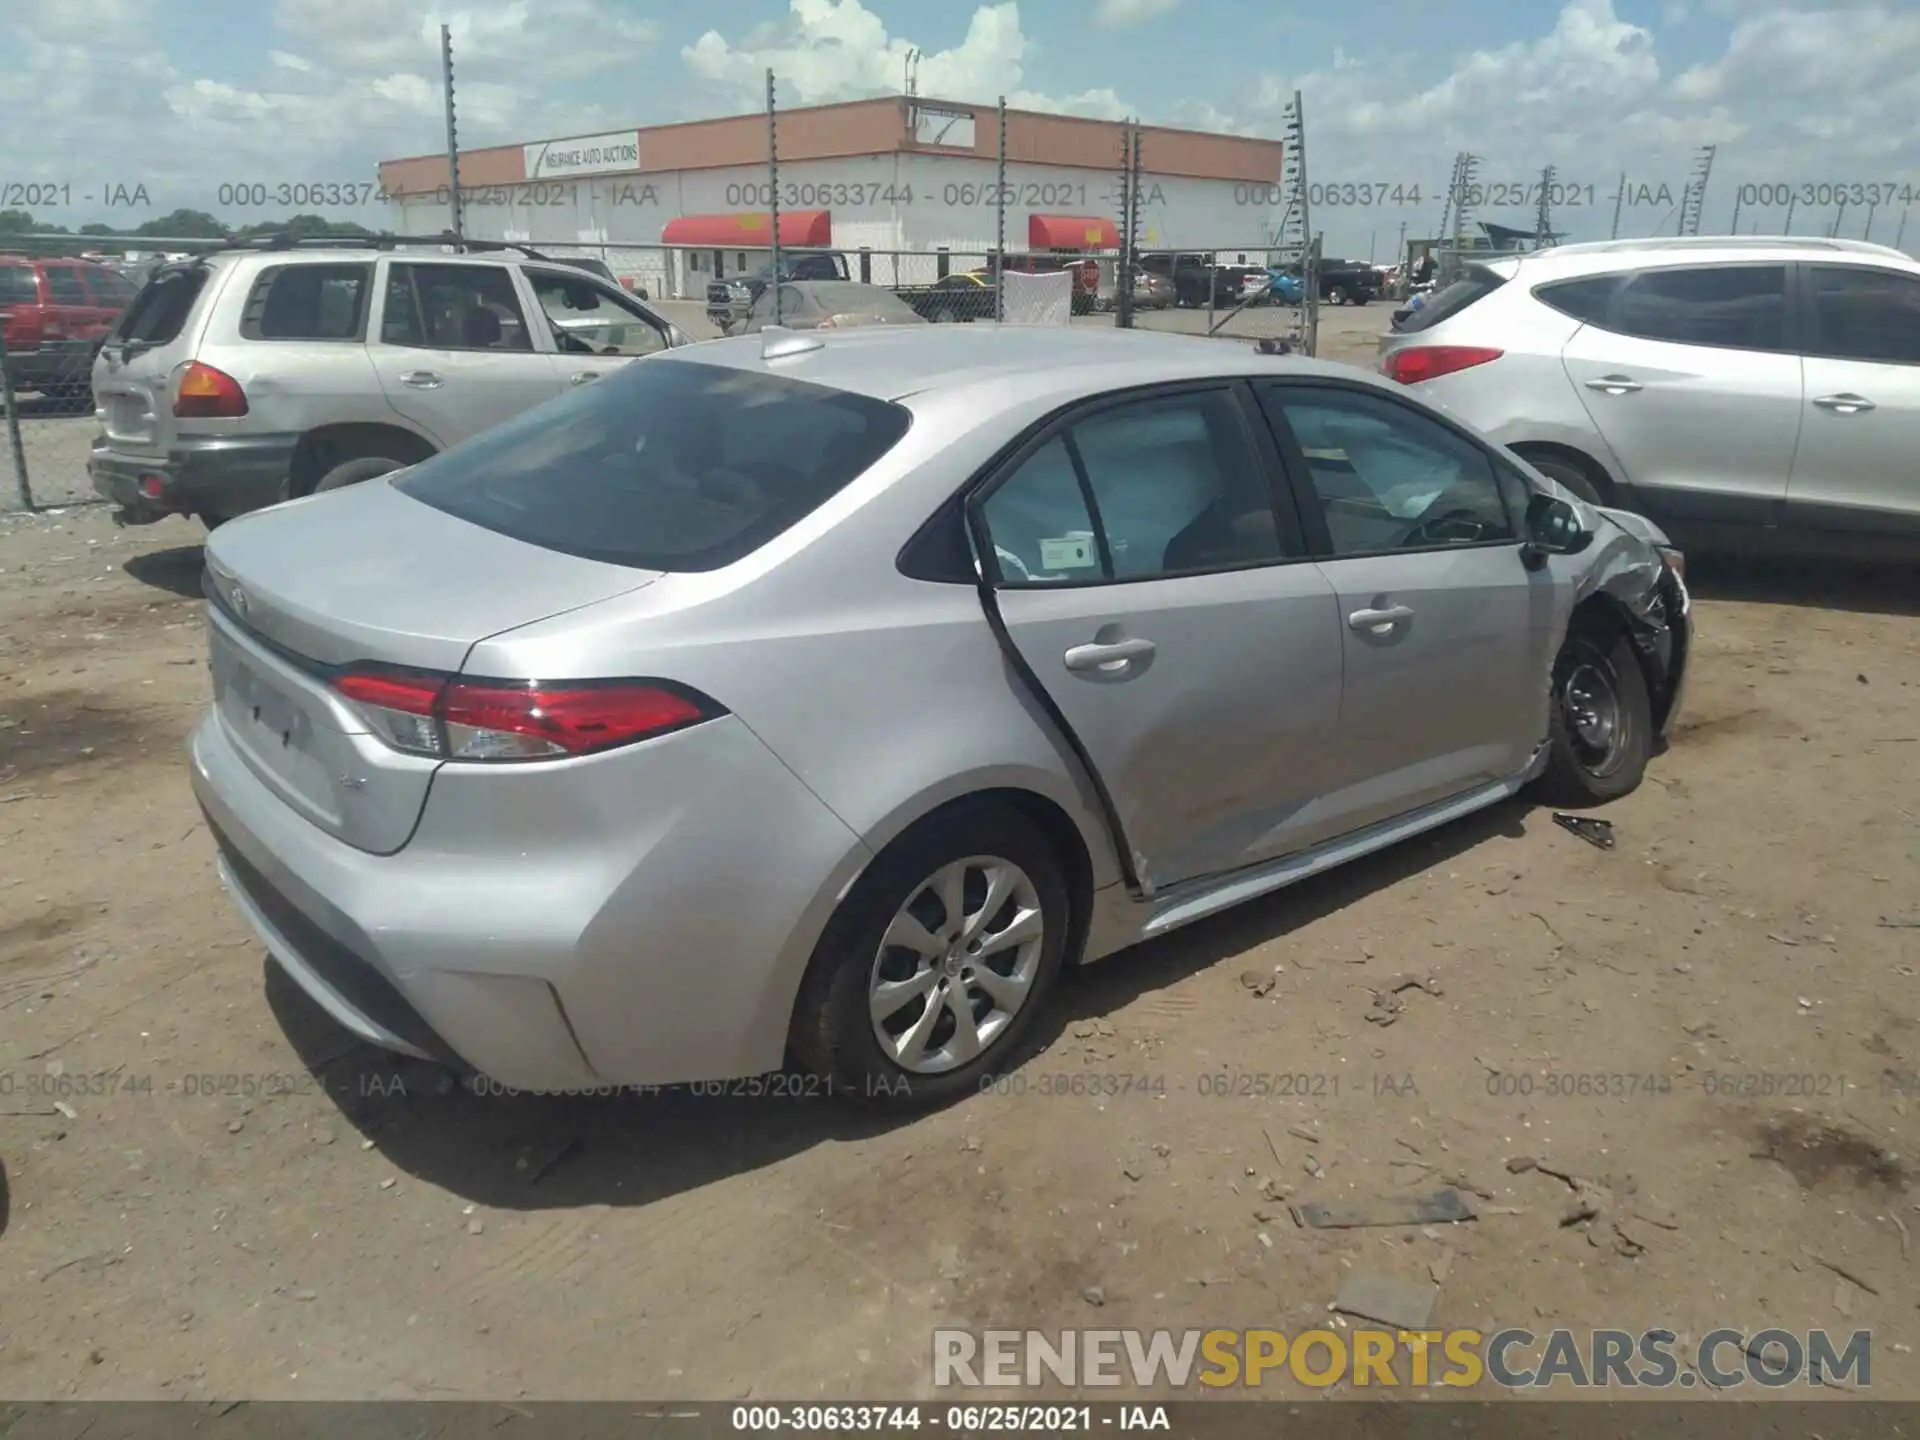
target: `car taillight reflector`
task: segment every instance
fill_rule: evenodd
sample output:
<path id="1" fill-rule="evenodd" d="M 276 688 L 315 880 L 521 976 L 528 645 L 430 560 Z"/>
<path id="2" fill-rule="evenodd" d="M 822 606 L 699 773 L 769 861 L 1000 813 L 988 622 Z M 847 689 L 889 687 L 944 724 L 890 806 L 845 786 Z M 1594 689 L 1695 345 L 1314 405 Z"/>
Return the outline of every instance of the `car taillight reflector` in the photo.
<path id="1" fill-rule="evenodd" d="M 584 755 L 661 735 L 724 714 L 720 706 L 679 688 L 651 682 L 561 682 L 552 684 L 462 680 L 412 672 L 364 670 L 337 676 L 334 687 L 360 711 L 385 742 L 407 753 L 461 761 L 520 761 Z"/>
<path id="2" fill-rule="evenodd" d="M 1504 352 L 1496 348 L 1465 346 L 1416 346 L 1392 352 L 1384 358 L 1380 369 L 1387 377 L 1405 385 L 1419 383 L 1474 367 L 1501 358 Z"/>
<path id="3" fill-rule="evenodd" d="M 186 365 L 180 374 L 173 409 L 174 416 L 185 418 L 232 418 L 248 414 L 248 402 L 242 387 L 232 376 L 195 360 Z"/>

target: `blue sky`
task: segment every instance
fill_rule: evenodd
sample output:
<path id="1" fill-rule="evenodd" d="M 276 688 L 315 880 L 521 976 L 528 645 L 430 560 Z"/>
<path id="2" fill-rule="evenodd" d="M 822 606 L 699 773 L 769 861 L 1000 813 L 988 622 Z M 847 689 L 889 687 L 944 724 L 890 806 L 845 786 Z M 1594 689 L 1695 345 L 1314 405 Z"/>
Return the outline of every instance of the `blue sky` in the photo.
<path id="1" fill-rule="evenodd" d="M 380 157 L 432 151 L 442 144 L 435 36 L 441 20 L 455 26 L 464 143 L 499 143 L 734 112 L 756 103 L 762 71 L 772 64 L 795 104 L 898 89 L 904 50 L 919 47 L 922 91 L 989 102 L 1002 91 L 1024 106 L 1270 134 L 1295 86 L 1306 94 L 1313 178 L 1441 187 L 1455 151 L 1473 148 L 1487 180 L 1529 182 L 1551 161 L 1564 179 L 1610 196 L 1620 169 L 1677 193 L 1697 145 L 1719 142 L 1708 227 L 1725 228 L 1742 185 L 1879 183 L 1891 194 L 1920 190 L 1920 6 L 1889 0 L 1450 0 L 1285 5 L 1244 0 L 720 0 L 681 6 L 615 0 L 5 0 L 0 25 L 0 117 L 0 185 L 143 181 L 158 214 L 179 204 L 218 210 L 213 189 L 222 179 L 369 180 Z M 1408 223 L 1429 225 L 1438 209 L 1359 204 L 1321 210 L 1330 249 L 1354 254 Z M 31 207 L 44 219 L 124 219 L 74 199 Z M 1605 231 L 1611 213 L 1563 216 L 1579 238 Z M 1745 208 L 1741 224 L 1778 230 L 1784 210 Z M 1625 229 L 1647 233 L 1663 220 L 1650 203 Z M 1895 221 L 1883 207 L 1874 238 L 1891 240 Z M 1852 208 L 1843 233 L 1858 234 L 1866 212 Z"/>

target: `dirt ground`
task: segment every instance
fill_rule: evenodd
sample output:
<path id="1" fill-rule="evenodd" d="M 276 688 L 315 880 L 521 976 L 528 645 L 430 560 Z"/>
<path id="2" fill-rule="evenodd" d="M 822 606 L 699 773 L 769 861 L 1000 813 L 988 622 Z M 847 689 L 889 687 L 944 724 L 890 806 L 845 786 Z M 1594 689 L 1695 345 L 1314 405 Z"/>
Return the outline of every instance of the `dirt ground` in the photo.
<path id="1" fill-rule="evenodd" d="M 1005 1088 L 911 1123 L 883 1124 L 828 1102 L 668 1095 L 600 1101 L 475 1097 L 354 1043 L 276 976 L 221 892 L 186 780 L 183 739 L 205 701 L 197 527 L 183 520 L 123 533 L 89 509 L 0 520 L 0 1145 L 11 1209 L 0 1203 L 0 1394 L 18 1398 L 896 1398 L 929 1395 L 933 1327 L 1311 1327 L 1350 1272 L 1442 1279 L 1435 1326 L 1667 1326 L 1693 1340 L 1717 1326 L 1872 1329 L 1875 1395 L 1920 1398 L 1912 1140 L 1920 1041 L 1920 595 L 1912 573 L 1845 582 L 1791 569 L 1696 571 L 1700 644 L 1683 724 L 1639 793 L 1607 809 L 1619 845 L 1603 852 L 1519 801 L 1070 977 L 1043 1048 Z M 1480 1217 L 1458 1226 L 1338 1231 L 1296 1228 L 1286 1204 L 1409 1194 L 1450 1185 L 1469 1193 Z"/>

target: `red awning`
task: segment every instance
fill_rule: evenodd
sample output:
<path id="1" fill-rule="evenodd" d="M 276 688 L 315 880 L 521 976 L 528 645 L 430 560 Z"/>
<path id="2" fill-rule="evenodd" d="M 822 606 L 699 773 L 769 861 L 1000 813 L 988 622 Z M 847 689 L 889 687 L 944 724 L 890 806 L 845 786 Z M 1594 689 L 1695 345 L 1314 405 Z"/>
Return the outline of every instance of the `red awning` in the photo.
<path id="1" fill-rule="evenodd" d="M 684 216 L 669 221 L 663 229 L 661 243 L 728 248 L 762 249 L 771 247 L 771 216 L 766 212 L 744 212 L 735 214 Z M 825 210 L 783 211 L 780 216 L 779 243 L 785 248 L 829 247 L 831 243 L 831 214 Z"/>
<path id="2" fill-rule="evenodd" d="M 1117 250 L 1119 246 L 1117 226 L 1113 220 L 1103 218 L 1034 214 L 1029 219 L 1029 249 L 1034 250 Z"/>

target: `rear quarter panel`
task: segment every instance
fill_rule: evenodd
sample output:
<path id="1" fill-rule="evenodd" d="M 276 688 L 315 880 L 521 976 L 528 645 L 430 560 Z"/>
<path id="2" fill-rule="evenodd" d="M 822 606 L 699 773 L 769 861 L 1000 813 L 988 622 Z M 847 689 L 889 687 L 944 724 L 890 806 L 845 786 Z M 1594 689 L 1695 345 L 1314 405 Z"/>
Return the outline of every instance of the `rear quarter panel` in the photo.
<path id="1" fill-rule="evenodd" d="M 1427 330 L 1393 337 L 1382 353 L 1424 345 L 1488 346 L 1503 350 L 1501 359 L 1412 386 L 1412 393 L 1462 419 L 1501 445 L 1551 444 L 1575 450 L 1597 463 L 1616 483 L 1622 478 L 1619 463 L 1594 425 L 1560 358 L 1566 346 L 1584 326 L 1537 300 L 1529 293 L 1532 282 L 1521 276 L 1463 312 Z"/>

